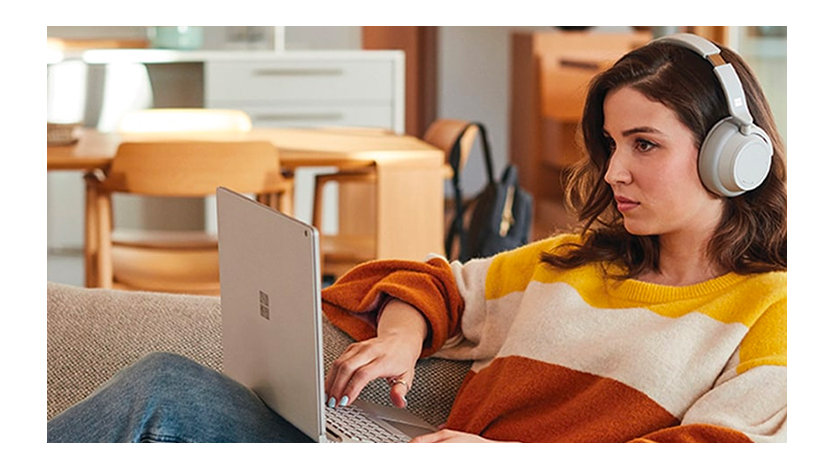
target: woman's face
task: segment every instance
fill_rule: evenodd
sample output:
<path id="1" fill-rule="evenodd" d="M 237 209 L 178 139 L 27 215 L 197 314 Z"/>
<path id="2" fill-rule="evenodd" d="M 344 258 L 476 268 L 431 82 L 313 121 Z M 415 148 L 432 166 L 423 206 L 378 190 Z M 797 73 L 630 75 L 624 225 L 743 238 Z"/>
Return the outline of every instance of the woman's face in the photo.
<path id="1" fill-rule="evenodd" d="M 697 165 L 698 151 L 691 131 L 678 120 L 674 112 L 661 103 L 650 100 L 634 88 L 624 87 L 608 93 L 603 104 L 604 120 L 604 133 L 609 140 L 611 155 L 604 179 L 612 188 L 617 208 L 622 215 L 626 230 L 635 235 L 655 235 L 698 234 L 710 236 L 721 217 L 722 200 L 708 192 L 699 179 Z"/>

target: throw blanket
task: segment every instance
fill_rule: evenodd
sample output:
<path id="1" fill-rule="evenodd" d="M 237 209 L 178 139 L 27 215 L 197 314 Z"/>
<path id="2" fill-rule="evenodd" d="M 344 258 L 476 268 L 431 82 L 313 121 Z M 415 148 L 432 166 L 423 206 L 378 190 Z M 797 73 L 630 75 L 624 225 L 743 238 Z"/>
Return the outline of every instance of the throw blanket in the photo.
<path id="1" fill-rule="evenodd" d="M 642 441 L 671 442 L 749 442 L 784 441 L 786 437 L 786 353 L 787 275 L 783 272 L 749 275 L 728 274 L 693 286 L 673 287 L 607 277 L 595 263 L 564 271 L 539 262 L 540 253 L 579 239 L 566 234 L 489 258 L 449 263 L 438 257 L 425 262 L 377 261 L 360 265 L 323 292 L 324 310 L 330 320 L 358 341 L 374 336 L 377 312 L 388 297 L 397 297 L 422 311 L 430 328 L 422 355 L 475 361 L 460 389 L 447 422 L 447 427 L 497 440 L 607 442 Z"/>

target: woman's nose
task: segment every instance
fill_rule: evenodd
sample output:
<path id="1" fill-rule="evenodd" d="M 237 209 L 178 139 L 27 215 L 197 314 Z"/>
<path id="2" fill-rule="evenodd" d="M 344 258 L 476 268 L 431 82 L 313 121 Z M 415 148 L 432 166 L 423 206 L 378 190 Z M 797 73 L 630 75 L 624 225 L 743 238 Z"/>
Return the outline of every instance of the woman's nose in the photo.
<path id="1" fill-rule="evenodd" d="M 631 175 L 625 164 L 623 155 L 618 150 L 613 150 L 608 162 L 608 166 L 603 179 L 610 185 L 627 183 L 631 181 Z"/>

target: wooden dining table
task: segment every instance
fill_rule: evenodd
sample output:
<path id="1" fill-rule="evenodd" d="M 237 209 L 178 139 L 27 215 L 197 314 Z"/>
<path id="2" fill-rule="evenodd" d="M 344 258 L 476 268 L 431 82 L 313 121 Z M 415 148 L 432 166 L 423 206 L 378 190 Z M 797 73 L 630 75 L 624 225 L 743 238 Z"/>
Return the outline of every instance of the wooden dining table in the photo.
<path id="1" fill-rule="evenodd" d="M 365 213 L 375 213 L 375 258 L 390 258 L 422 260 L 430 253 L 443 253 L 443 186 L 444 152 L 412 136 L 358 129 L 317 129 L 255 128 L 248 132 L 187 134 L 183 133 L 167 133 L 163 136 L 150 134 L 125 134 L 100 132 L 93 129 L 81 129 L 76 142 L 69 145 L 47 145 L 47 171 L 70 170 L 106 172 L 121 142 L 167 139 L 232 140 L 270 141 L 277 149 L 282 168 L 292 171 L 304 167 L 336 167 L 340 169 L 368 168 L 376 172 L 374 212 L 362 207 L 351 208 L 351 216 L 361 217 Z"/>

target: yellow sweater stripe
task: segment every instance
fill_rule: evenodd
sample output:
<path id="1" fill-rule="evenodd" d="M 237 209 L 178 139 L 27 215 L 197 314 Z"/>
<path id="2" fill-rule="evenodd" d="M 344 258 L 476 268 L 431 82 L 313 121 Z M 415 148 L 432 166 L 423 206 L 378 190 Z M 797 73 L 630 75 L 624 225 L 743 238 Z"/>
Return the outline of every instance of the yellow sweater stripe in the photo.
<path id="1" fill-rule="evenodd" d="M 736 372 L 740 374 L 755 367 L 762 365 L 768 365 L 787 366 L 787 302 L 786 298 L 771 306 L 752 327 L 739 346 L 739 364 L 736 368 Z"/>
<path id="2" fill-rule="evenodd" d="M 601 268 L 596 263 L 569 270 L 560 270 L 539 262 L 540 254 L 558 244 L 579 239 L 577 235 L 564 235 L 546 240 L 497 256 L 491 264 L 486 279 L 485 291 L 487 299 L 496 299 L 513 292 L 525 291 L 531 281 L 545 283 L 565 282 L 575 288 L 590 306 L 601 308 L 627 308 L 642 306 L 660 315 L 673 318 L 697 311 L 723 323 L 740 323 L 750 328 L 758 319 L 757 314 L 777 299 L 784 298 L 785 273 L 776 272 L 752 276 L 744 276 L 732 273 L 692 286 L 664 286 L 633 280 L 619 281 L 611 278 L 599 283 Z M 721 297 L 720 292 L 725 290 L 734 294 Z"/>
<path id="3" fill-rule="evenodd" d="M 541 253 L 554 245 L 553 239 L 547 239 L 539 242 L 527 245 L 512 251 L 502 253 L 494 257 L 489 266 L 486 278 L 485 295 L 487 300 L 500 298 L 510 293 L 524 291 L 533 277 L 534 272 L 538 270 L 539 258 Z"/>

